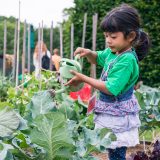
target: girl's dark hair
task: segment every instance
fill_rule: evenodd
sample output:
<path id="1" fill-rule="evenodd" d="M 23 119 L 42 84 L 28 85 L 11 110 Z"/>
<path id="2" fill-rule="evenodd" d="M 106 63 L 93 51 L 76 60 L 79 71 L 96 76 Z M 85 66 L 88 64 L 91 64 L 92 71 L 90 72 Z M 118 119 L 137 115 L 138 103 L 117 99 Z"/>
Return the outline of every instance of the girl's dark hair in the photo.
<path id="1" fill-rule="evenodd" d="M 132 31 L 136 32 L 136 36 L 132 43 L 132 45 L 135 49 L 139 60 L 140 62 L 147 54 L 150 46 L 150 42 L 149 37 L 145 32 L 140 29 L 140 18 L 137 10 L 134 8 L 126 4 L 122 4 L 121 6 L 117 7 L 110 11 L 101 23 L 101 29 L 105 32 L 123 32 L 125 39 L 127 36 Z"/>

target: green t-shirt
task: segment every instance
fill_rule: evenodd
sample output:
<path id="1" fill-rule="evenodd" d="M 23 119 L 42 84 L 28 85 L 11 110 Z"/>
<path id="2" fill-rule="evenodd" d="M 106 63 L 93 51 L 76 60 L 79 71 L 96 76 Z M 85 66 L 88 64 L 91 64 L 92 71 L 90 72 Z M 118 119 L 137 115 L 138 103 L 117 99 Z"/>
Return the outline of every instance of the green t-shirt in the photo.
<path id="1" fill-rule="evenodd" d="M 111 62 L 117 57 L 117 60 L 114 64 L 112 68 L 109 70 L 107 79 L 105 82 L 106 87 L 112 94 L 116 96 L 126 91 L 132 86 L 135 84 L 139 76 L 139 67 L 136 58 L 132 53 L 134 52 L 135 54 L 135 51 L 129 51 L 119 56 L 115 54 L 113 54 L 109 48 L 108 48 L 103 51 L 97 51 L 97 64 L 105 68 L 103 69 L 106 71 L 109 64 Z"/>

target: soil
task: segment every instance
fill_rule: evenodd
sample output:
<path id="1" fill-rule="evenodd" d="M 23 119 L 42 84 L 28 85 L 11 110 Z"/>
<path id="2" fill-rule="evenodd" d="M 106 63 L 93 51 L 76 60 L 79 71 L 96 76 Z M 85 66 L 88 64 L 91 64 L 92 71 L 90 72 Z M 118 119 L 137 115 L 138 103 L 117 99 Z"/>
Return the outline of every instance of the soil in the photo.
<path id="1" fill-rule="evenodd" d="M 137 152 L 138 151 L 144 151 L 144 147 L 143 144 L 140 144 L 134 147 L 129 148 L 127 149 L 126 160 L 131 160 L 132 158 L 131 159 L 130 155 Z M 98 158 L 100 159 L 98 160 L 109 160 L 107 154 L 108 153 L 93 153 L 94 156 Z M 150 147 L 150 145 L 148 144 L 144 145 L 146 146 L 146 149 Z"/>

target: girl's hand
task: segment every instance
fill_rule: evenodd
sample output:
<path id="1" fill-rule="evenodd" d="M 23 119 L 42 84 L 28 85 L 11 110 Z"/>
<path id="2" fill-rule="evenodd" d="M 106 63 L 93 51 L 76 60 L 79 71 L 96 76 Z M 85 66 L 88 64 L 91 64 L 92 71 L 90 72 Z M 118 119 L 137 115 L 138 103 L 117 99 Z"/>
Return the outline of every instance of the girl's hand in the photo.
<path id="1" fill-rule="evenodd" d="M 97 53 L 93 51 L 89 50 L 91 49 L 87 49 L 80 47 L 79 47 L 75 50 L 74 55 L 80 54 L 80 59 L 82 57 L 86 57 L 90 63 L 95 64 L 96 64 Z"/>
<path id="2" fill-rule="evenodd" d="M 92 54 L 92 51 L 90 49 L 86 49 L 81 47 L 79 47 L 75 50 L 74 55 L 74 56 L 78 54 L 80 54 L 80 57 L 86 57 Z"/>
<path id="3" fill-rule="evenodd" d="M 76 86 L 83 82 L 82 80 L 82 76 L 80 75 L 83 75 L 77 72 L 72 70 L 73 71 L 70 71 L 72 75 L 73 73 L 74 77 L 68 81 L 65 85 L 65 86 L 69 85 L 70 86 Z"/>

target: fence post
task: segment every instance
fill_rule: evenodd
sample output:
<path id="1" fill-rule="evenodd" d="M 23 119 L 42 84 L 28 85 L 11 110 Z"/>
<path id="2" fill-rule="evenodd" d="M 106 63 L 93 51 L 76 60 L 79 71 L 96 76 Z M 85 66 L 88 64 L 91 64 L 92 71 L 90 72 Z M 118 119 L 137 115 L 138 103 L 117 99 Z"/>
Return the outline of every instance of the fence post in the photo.
<path id="1" fill-rule="evenodd" d="M 85 45 L 85 41 L 86 29 L 87 15 L 87 13 L 85 13 L 84 16 L 83 29 L 82 42 L 82 46 L 84 49 Z"/>
<path id="2" fill-rule="evenodd" d="M 96 49 L 96 42 L 97 28 L 97 19 L 98 17 L 97 12 L 94 16 L 93 14 L 93 24 L 92 22 L 93 27 L 91 28 L 93 28 L 92 35 L 93 39 L 92 37 L 92 50 L 95 51 Z M 91 77 L 96 78 L 96 68 L 95 64 L 92 64 L 91 67 Z"/>
<path id="3" fill-rule="evenodd" d="M 53 45 L 53 20 L 51 23 L 50 36 L 50 70 L 52 70 L 52 59 Z"/>
<path id="4" fill-rule="evenodd" d="M 19 48 L 20 34 L 20 0 L 19 2 L 19 12 L 18 25 L 18 29 L 17 42 L 17 58 L 16 63 L 17 61 L 16 72 L 16 88 L 18 85 L 18 81 L 19 67 Z"/>
<path id="5" fill-rule="evenodd" d="M 74 24 L 72 22 L 71 27 L 71 59 L 73 59 L 74 45 Z"/>
<path id="6" fill-rule="evenodd" d="M 13 80 L 15 80 L 16 74 L 15 76 L 16 72 L 16 60 L 17 54 L 16 56 L 17 44 L 17 36 L 18 32 L 17 34 L 18 29 L 17 31 L 18 21 L 16 20 L 15 26 L 14 39 L 14 54 L 13 67 L 13 72 L 12 70 L 13 76 Z"/>
<path id="7" fill-rule="evenodd" d="M 63 35 L 62 24 L 60 27 L 60 55 L 63 59 Z"/>
<path id="8" fill-rule="evenodd" d="M 22 59 L 22 83 L 24 83 L 24 74 L 25 66 L 25 62 L 26 48 L 26 21 L 25 19 L 24 26 L 23 39 L 23 46 Z M 23 86 L 22 85 L 22 87 L 23 87 Z"/>
<path id="9" fill-rule="evenodd" d="M 4 21 L 4 40 L 3 53 L 3 78 L 5 78 L 6 72 L 6 50 L 7 36 L 7 24 L 5 23 L 7 23 L 5 19 Z"/>
<path id="10" fill-rule="evenodd" d="M 30 41 L 31 35 L 30 34 L 31 30 L 30 29 L 30 24 L 28 24 L 28 59 L 27 57 L 28 61 L 28 68 L 27 66 L 28 70 L 28 73 L 30 73 L 31 69 L 30 71 L 31 67 L 31 62 L 30 64 L 31 58 L 31 51 L 30 47 L 31 49 Z"/>

